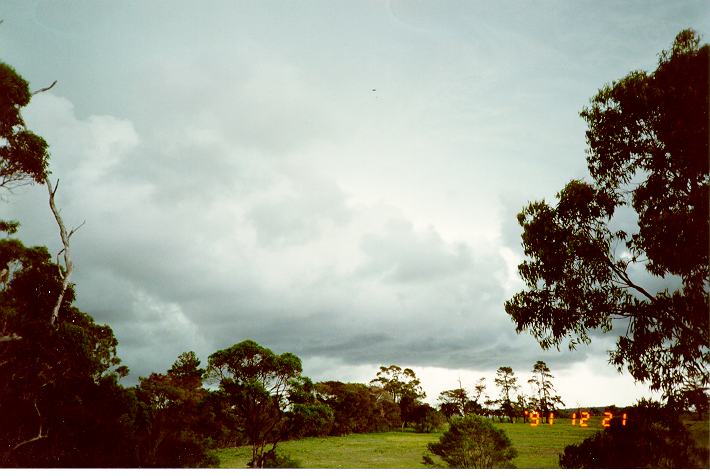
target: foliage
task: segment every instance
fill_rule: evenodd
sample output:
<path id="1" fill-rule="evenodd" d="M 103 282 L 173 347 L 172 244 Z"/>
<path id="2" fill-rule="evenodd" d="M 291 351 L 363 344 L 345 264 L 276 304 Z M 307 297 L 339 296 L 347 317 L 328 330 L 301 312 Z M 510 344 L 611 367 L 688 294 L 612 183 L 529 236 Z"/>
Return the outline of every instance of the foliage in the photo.
<path id="1" fill-rule="evenodd" d="M 2 141 L 0 148 L 0 187 L 7 189 L 32 182 L 43 183 L 47 175 L 48 156 L 47 151 L 47 145 L 44 139 L 26 129 L 20 109 L 28 104 L 32 96 L 27 81 L 17 74 L 13 68 L 4 63 L 0 63 L 0 137 Z"/>
<path id="2" fill-rule="evenodd" d="M 452 468 L 513 468 L 512 459 L 517 455 L 517 451 L 512 447 L 512 443 L 503 430 L 497 428 L 488 420 L 482 417 L 474 415 L 470 415 L 463 418 L 454 420 L 450 425 L 449 430 L 442 435 L 438 443 L 429 443 L 428 448 L 431 453 L 440 457 Z"/>
<path id="3" fill-rule="evenodd" d="M 399 404 L 403 397 L 408 396 L 415 401 L 425 398 L 426 395 L 421 387 L 421 383 L 412 369 L 407 368 L 403 369 L 395 364 L 388 367 L 381 366 L 375 378 L 369 383 L 381 387 L 390 396 L 392 401 Z"/>
<path id="4" fill-rule="evenodd" d="M 696 32 L 684 30 L 677 36 L 670 51 L 661 52 L 657 69 L 652 74 L 636 71 L 601 89 L 581 115 L 587 123 L 587 162 L 592 183 L 574 179 L 557 194 L 557 206 L 548 205 L 544 200 L 528 204 L 518 216 L 526 259 L 518 269 L 528 289 L 517 294 L 504 304 L 519 332 L 530 331 L 543 348 L 557 347 L 566 340 L 571 348 L 590 341 L 589 330 L 623 329 L 609 360 L 620 370 L 625 366 L 637 381 L 648 381 L 652 389 L 659 389 L 671 401 L 686 389 L 706 387 L 709 383 L 708 320 L 709 261 L 708 256 L 710 219 L 708 193 L 710 181 L 708 153 L 708 45 L 700 45 Z M 664 281 L 666 288 L 656 292 L 637 278 L 644 268 L 648 273 Z M 637 227 L 617 228 L 631 208 L 637 216 Z"/>
<path id="5" fill-rule="evenodd" d="M 557 407 L 564 405 L 560 397 L 556 393 L 552 381 L 553 377 L 550 370 L 544 361 L 538 361 L 533 365 L 532 378 L 527 381 L 534 386 L 537 392 L 529 401 L 545 417 L 546 421 L 550 412 L 554 412 Z"/>
<path id="6" fill-rule="evenodd" d="M 301 468 L 301 464 L 299 461 L 292 458 L 288 455 L 280 454 L 273 449 L 265 453 L 264 458 L 263 468 Z"/>
<path id="7" fill-rule="evenodd" d="M 442 412 L 449 418 L 456 416 L 464 416 L 466 412 L 466 406 L 469 402 L 468 392 L 462 388 L 454 388 L 456 389 L 445 390 L 441 392 L 438 398 Z"/>
<path id="8" fill-rule="evenodd" d="M 333 419 L 330 435 L 344 435 L 352 433 L 362 433 L 378 431 L 388 431 L 394 428 L 399 428 L 402 424 L 399 406 L 387 398 L 385 392 L 379 387 L 372 387 L 359 383 L 346 383 L 335 381 L 328 381 L 315 384 L 316 399 L 332 409 Z"/>
<path id="9" fill-rule="evenodd" d="M 220 389 L 226 399 L 234 409 L 240 425 L 252 446 L 252 459 L 249 466 L 263 468 L 267 445 L 271 445 L 271 451 L 275 450 L 277 444 L 282 438 L 286 430 L 287 419 L 285 414 L 289 392 L 296 384 L 302 370 L 300 358 L 290 353 L 276 354 L 251 340 L 245 340 L 226 349 L 220 350 L 209 356 L 208 375 L 219 380 Z"/>
<path id="10" fill-rule="evenodd" d="M 145 404 L 150 416 L 147 436 L 142 447 L 142 466 L 153 467 L 205 467 L 214 466 L 215 462 L 209 455 L 207 451 L 211 445 L 210 440 L 203 434 L 204 420 L 212 417 L 211 413 L 205 412 L 202 402 L 207 392 L 202 387 L 202 378 L 204 370 L 200 368 L 200 362 L 194 352 L 186 352 L 181 354 L 166 374 L 152 373 L 148 378 L 141 378 L 136 393 L 140 401 Z"/>
<path id="11" fill-rule="evenodd" d="M 696 448 L 692 437 L 679 420 L 676 412 L 652 402 L 642 401 L 636 406 L 627 410 L 628 418 L 625 427 L 619 419 L 612 419 L 609 427 L 577 444 L 566 447 L 560 458 L 560 466 L 564 468 L 706 468 L 710 465 L 707 449 Z"/>
<path id="12" fill-rule="evenodd" d="M 434 408 L 427 404 L 423 404 L 416 407 L 413 417 L 414 424 L 414 428 L 417 433 L 431 433 L 439 430 L 444 427 L 447 420 L 443 414 Z"/>
<path id="13" fill-rule="evenodd" d="M 129 423 L 140 416 L 132 397 L 116 384 L 117 379 L 128 372 L 116 355 L 117 342 L 110 327 L 96 324 L 91 317 L 71 305 L 75 295 L 71 287 L 62 305 L 56 325 L 50 325 L 49 320 L 54 303 L 53 296 L 62 284 L 58 269 L 45 248 L 38 247 L 28 248 L 15 239 L 0 240 L 0 268 L 7 270 L 7 278 L 0 288 L 0 329 L 3 335 L 20 337 L 0 343 L 0 412 L 4 417 L 0 430 L 0 466 L 83 466 L 87 464 L 126 465 L 114 458 L 130 453 L 133 429 Z M 96 451 L 110 447 L 114 449 L 102 455 Z M 93 402 L 86 407 L 83 402 Z M 118 443 L 114 438 L 123 438 Z"/>

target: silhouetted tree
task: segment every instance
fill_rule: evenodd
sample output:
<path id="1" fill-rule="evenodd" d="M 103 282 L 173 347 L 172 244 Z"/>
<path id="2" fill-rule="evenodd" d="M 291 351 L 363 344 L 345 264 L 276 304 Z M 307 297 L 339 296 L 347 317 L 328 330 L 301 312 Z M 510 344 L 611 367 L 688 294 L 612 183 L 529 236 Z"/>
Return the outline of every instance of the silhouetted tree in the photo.
<path id="1" fill-rule="evenodd" d="M 558 203 L 552 206 L 543 201 L 529 203 L 518 216 L 526 259 L 518 269 L 528 289 L 517 294 L 504 304 L 519 332 L 530 331 L 543 348 L 556 347 L 567 340 L 570 347 L 590 342 L 589 330 L 611 331 L 615 322 L 624 330 L 611 354 L 611 362 L 619 369 L 625 367 L 637 381 L 649 382 L 652 389 L 661 390 L 669 401 L 683 397 L 677 395 L 685 389 L 708 387 L 709 339 L 708 327 L 710 278 L 708 256 L 710 219 L 708 190 L 710 182 L 708 148 L 708 62 L 710 46 L 701 44 L 695 31 L 685 30 L 678 34 L 670 50 L 662 52 L 655 72 L 634 71 L 622 79 L 602 88 L 580 115 L 587 123 L 587 164 L 592 181 L 573 180 L 557 194 Z M 645 264 L 645 271 L 670 283 L 658 292 L 637 277 Z M 637 229 L 632 223 L 622 230 L 619 214 L 632 209 L 637 216 Z"/>
<path id="2" fill-rule="evenodd" d="M 151 467 L 206 467 L 216 465 L 217 461 L 207 452 L 212 443 L 202 431 L 210 423 L 203 421 L 213 415 L 205 411 L 202 402 L 208 392 L 201 386 L 204 370 L 200 368 L 200 362 L 194 352 L 186 352 L 181 354 L 166 374 L 152 373 L 148 378 L 141 378 L 136 391 L 137 396 L 147 407 L 150 415 L 149 433 L 143 445 L 141 465 Z"/>
<path id="3" fill-rule="evenodd" d="M 507 367 L 503 366 L 498 369 L 496 373 L 495 383 L 500 389 L 500 398 L 498 399 L 498 403 L 501 415 L 507 416 L 512 423 L 515 415 L 512 399 L 512 393 L 516 391 L 519 387 L 517 384 L 517 379 L 511 367 Z"/>
<path id="4" fill-rule="evenodd" d="M 627 418 L 625 425 L 620 418 L 613 418 L 610 422 L 610 426 L 577 444 L 566 447 L 559 460 L 561 468 L 703 468 L 707 469 L 710 465 L 707 448 L 697 448 L 690 434 L 679 420 L 676 412 L 655 402 L 641 401 L 636 406 L 626 410 Z"/>
<path id="5" fill-rule="evenodd" d="M 537 361 L 533 366 L 532 377 L 527 381 L 532 385 L 535 390 L 534 395 L 530 398 L 530 402 L 541 414 L 545 419 L 545 421 L 549 421 L 549 413 L 554 412 L 557 407 L 564 405 L 560 397 L 557 395 L 552 381 L 553 377 L 550 370 L 545 362 L 541 361 Z"/>

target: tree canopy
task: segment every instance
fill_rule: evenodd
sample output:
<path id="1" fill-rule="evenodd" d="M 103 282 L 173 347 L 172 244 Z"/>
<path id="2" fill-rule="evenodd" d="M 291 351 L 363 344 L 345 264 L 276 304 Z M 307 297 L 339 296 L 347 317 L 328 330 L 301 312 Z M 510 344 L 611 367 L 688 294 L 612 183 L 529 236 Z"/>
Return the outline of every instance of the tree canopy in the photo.
<path id="1" fill-rule="evenodd" d="M 208 375 L 219 380 L 220 388 L 232 406 L 252 447 L 252 467 L 263 467 L 268 453 L 265 449 L 267 445 L 271 445 L 270 451 L 273 456 L 277 444 L 284 434 L 287 421 L 285 411 L 288 404 L 288 395 L 297 383 L 302 370 L 300 358 L 290 353 L 277 354 L 251 340 L 245 340 L 226 349 L 220 350 L 209 356 Z"/>
<path id="2" fill-rule="evenodd" d="M 48 163 L 47 144 L 43 138 L 26 129 L 20 110 L 29 103 L 32 96 L 27 81 L 23 78 L 10 66 L 4 63 L 0 63 L 0 127 L 0 136 L 3 140 L 0 146 L 0 188 L 10 188 L 31 182 L 44 183 L 48 173 L 47 169 Z"/>
<path id="3" fill-rule="evenodd" d="M 708 321 L 708 292 L 710 284 L 708 256 L 710 219 L 708 187 L 710 182 L 708 150 L 708 44 L 701 46 L 697 33 L 687 29 L 678 34 L 670 50 L 661 52 L 657 69 L 651 73 L 636 71 L 600 89 L 580 115 L 587 123 L 587 164 L 592 181 L 572 180 L 558 193 L 556 206 L 542 200 L 529 203 L 518 216 L 526 259 L 518 268 L 527 288 L 507 301 L 504 309 L 512 317 L 518 332 L 529 331 L 544 348 L 590 343 L 590 330 L 618 332 L 616 347 L 610 351 L 610 360 L 620 371 L 625 367 L 637 381 L 648 381 L 652 389 L 660 389 L 668 400 L 678 399 L 683 392 L 708 385 L 709 344 Z M 624 213 L 634 212 L 637 223 L 624 223 Z M 644 269 L 656 282 L 644 278 Z"/>

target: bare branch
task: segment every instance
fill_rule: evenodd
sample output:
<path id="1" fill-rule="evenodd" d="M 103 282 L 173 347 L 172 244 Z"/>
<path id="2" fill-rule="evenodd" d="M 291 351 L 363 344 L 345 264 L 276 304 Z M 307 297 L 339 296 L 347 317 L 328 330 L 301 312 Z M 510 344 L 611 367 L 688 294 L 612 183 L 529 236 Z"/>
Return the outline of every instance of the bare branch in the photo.
<path id="1" fill-rule="evenodd" d="M 70 256 L 70 252 L 69 239 L 71 235 L 76 229 L 69 233 L 67 231 L 63 221 L 55 203 L 55 196 L 59 183 L 58 179 L 53 188 L 51 181 L 47 178 L 45 181 L 49 194 L 49 205 L 51 209 L 59 228 L 60 236 L 63 246 L 64 267 L 65 269 L 64 273 L 59 272 L 63 279 L 62 283 L 62 287 L 57 298 L 50 320 L 51 325 L 55 324 L 67 287 L 68 289 L 70 276 L 73 270 L 73 263 Z"/>
<path id="2" fill-rule="evenodd" d="M 86 224 L 86 220 L 84 220 L 80 225 L 74 228 L 68 233 L 68 237 L 71 238 L 71 236 L 83 226 Z"/>
<path id="3" fill-rule="evenodd" d="M 51 83 L 52 84 L 44 88 L 42 88 L 33 92 L 32 93 L 33 96 L 39 93 L 45 92 L 49 90 L 54 87 L 57 83 L 57 80 L 55 80 L 55 81 Z"/>
<path id="4" fill-rule="evenodd" d="M 14 446 L 10 451 L 14 451 L 21 447 L 25 445 L 41 439 L 47 438 L 48 434 L 46 431 L 43 433 L 42 421 L 42 417 L 37 405 L 37 401 L 35 398 L 34 403 L 34 407 L 36 411 L 39 418 L 39 430 L 37 435 L 29 439 L 23 441 Z"/>

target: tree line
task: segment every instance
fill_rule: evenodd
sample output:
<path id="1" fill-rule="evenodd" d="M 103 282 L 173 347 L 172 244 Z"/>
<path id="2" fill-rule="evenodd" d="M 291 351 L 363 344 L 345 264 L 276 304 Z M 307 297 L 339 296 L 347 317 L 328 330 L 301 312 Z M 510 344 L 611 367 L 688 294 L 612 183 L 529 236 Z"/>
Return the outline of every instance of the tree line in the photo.
<path id="1" fill-rule="evenodd" d="M 565 404 L 554 388 L 552 372 L 544 361 L 537 361 L 533 366 L 531 378 L 527 381 L 532 390 L 529 395 L 521 391 L 522 386 L 518 384 L 518 378 L 511 367 L 505 366 L 499 367 L 494 378 L 494 384 L 499 390 L 498 398 L 492 399 L 485 394 L 486 389 L 485 378 L 480 378 L 475 385 L 473 393 L 469 397 L 469 392 L 459 384 L 458 388 L 442 391 L 438 398 L 441 411 L 449 420 L 453 417 L 461 417 L 472 414 L 496 418 L 500 421 L 514 422 L 519 421 L 528 422 L 528 412 L 536 411 L 548 421 L 549 415 Z"/>

